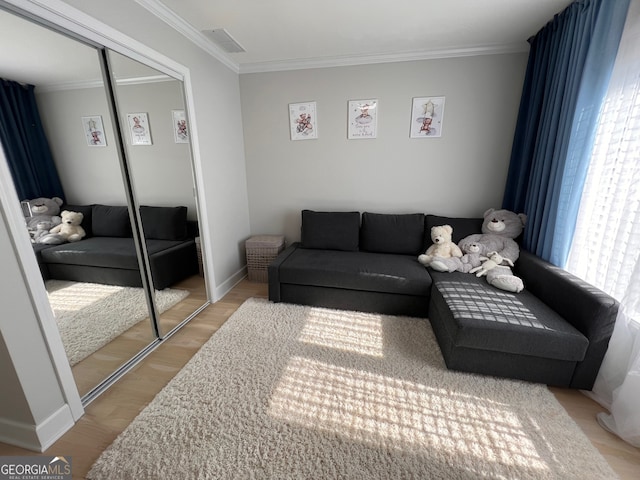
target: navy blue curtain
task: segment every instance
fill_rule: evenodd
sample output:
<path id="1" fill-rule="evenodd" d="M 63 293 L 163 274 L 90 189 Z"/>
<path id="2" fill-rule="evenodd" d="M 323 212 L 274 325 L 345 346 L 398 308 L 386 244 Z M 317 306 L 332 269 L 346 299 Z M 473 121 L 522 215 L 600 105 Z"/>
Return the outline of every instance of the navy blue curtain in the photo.
<path id="1" fill-rule="evenodd" d="M 40 197 L 51 197 L 58 196 L 64 200 L 64 192 L 50 150 L 48 141 L 45 135 L 36 103 L 33 85 L 23 85 L 17 82 L 1 79 L 0 84 L 0 141 L 4 150 L 18 195 L 21 200 L 25 200 Z"/>
<path id="2" fill-rule="evenodd" d="M 560 13 L 530 40 L 530 51 L 503 202 L 503 208 L 527 214 L 527 225 L 524 232 L 523 247 L 558 266 L 565 266 L 574 232 L 582 192 L 595 136 L 598 116 L 609 82 L 627 13 L 629 0 L 577 0 Z"/>

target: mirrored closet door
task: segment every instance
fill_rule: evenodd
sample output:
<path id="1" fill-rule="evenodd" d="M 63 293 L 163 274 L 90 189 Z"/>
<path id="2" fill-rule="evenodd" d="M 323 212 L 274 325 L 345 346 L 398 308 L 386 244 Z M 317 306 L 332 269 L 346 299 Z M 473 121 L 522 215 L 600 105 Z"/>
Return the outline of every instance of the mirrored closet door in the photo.
<path id="1" fill-rule="evenodd" d="M 24 85 L 33 84 L 39 114 L 63 191 L 61 210 L 82 214 L 83 239 L 72 242 L 50 236 L 46 243 L 34 239 L 33 248 L 80 395 L 88 400 L 143 353 L 156 345 L 173 329 L 186 321 L 208 301 L 203 270 L 193 173 L 182 83 L 133 60 L 53 29 L 0 8 L 0 40 L 15 47 L 0 52 L 0 78 Z M 35 197 L 22 198 L 26 225 L 37 213 Z"/>
<path id="2" fill-rule="evenodd" d="M 112 76 L 130 177 L 136 200 L 136 208 L 141 218 L 142 234 L 151 272 L 156 310 L 159 317 L 160 334 L 165 335 L 196 311 L 207 301 L 202 262 L 194 170 L 192 160 L 183 86 L 182 82 L 116 52 L 108 50 L 109 69 Z M 181 301 L 174 306 L 165 298 L 181 297 Z"/>

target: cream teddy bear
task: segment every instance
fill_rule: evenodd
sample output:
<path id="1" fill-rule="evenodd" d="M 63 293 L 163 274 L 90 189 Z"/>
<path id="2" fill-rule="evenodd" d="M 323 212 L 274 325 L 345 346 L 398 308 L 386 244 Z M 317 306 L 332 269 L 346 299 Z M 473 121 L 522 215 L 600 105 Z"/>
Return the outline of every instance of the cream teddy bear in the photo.
<path id="1" fill-rule="evenodd" d="M 60 214 L 62 221 L 59 225 L 54 226 L 49 232 L 50 233 L 39 238 L 38 243 L 53 244 L 58 244 L 66 242 L 74 242 L 80 240 L 86 236 L 86 232 L 80 225 L 83 219 L 83 214 L 79 212 L 68 211 L 64 210 Z"/>
<path id="2" fill-rule="evenodd" d="M 462 257 L 462 252 L 458 246 L 452 241 L 453 228 L 449 225 L 443 225 L 441 226 L 435 226 L 431 228 L 431 237 L 433 244 L 427 249 L 425 253 L 420 255 L 418 259 L 421 264 L 428 266 L 435 257 L 441 258 Z"/>

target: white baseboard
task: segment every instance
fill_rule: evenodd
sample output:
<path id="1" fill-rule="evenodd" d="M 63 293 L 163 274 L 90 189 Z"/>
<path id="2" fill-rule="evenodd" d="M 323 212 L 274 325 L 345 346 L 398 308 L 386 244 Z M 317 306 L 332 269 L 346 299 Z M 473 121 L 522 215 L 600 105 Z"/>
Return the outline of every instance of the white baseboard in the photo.
<path id="1" fill-rule="evenodd" d="M 220 285 L 216 286 L 213 302 L 216 302 L 226 295 L 228 293 L 239 283 L 247 276 L 247 268 L 248 267 L 244 266 Z"/>
<path id="2" fill-rule="evenodd" d="M 28 424 L 7 419 L 0 418 L 0 442 L 9 444 L 37 452 L 44 452 L 74 425 L 74 422 L 70 407 L 66 404 L 38 425 Z"/>

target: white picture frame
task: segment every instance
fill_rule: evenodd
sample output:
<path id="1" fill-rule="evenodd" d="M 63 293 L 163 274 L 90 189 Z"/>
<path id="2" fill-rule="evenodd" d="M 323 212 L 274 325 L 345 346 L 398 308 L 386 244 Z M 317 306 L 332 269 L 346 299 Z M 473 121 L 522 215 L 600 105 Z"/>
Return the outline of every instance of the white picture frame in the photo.
<path id="1" fill-rule="evenodd" d="M 410 138 L 437 138 L 442 136 L 445 101 L 445 96 L 439 96 L 437 97 L 414 97 L 412 103 L 410 133 Z"/>
<path id="2" fill-rule="evenodd" d="M 289 104 L 289 117 L 291 141 L 318 139 L 318 126 L 316 102 L 305 102 L 303 103 L 295 103 Z"/>
<path id="3" fill-rule="evenodd" d="M 378 99 L 366 99 L 364 100 L 350 100 L 348 103 L 348 139 L 373 139 L 377 137 Z"/>
<path id="4" fill-rule="evenodd" d="M 153 145 L 152 140 L 149 122 L 147 113 L 129 113 L 127 116 L 127 123 L 129 130 L 131 140 L 131 144 L 135 146 L 140 145 Z"/>
<path id="5" fill-rule="evenodd" d="M 89 116 L 82 116 L 81 119 L 84 133 L 88 146 L 93 147 L 107 147 L 107 144 L 101 115 L 91 115 Z"/>
<path id="6" fill-rule="evenodd" d="M 186 116 L 185 110 L 172 110 L 172 115 L 174 138 L 175 143 L 189 143 L 189 131 Z"/>

